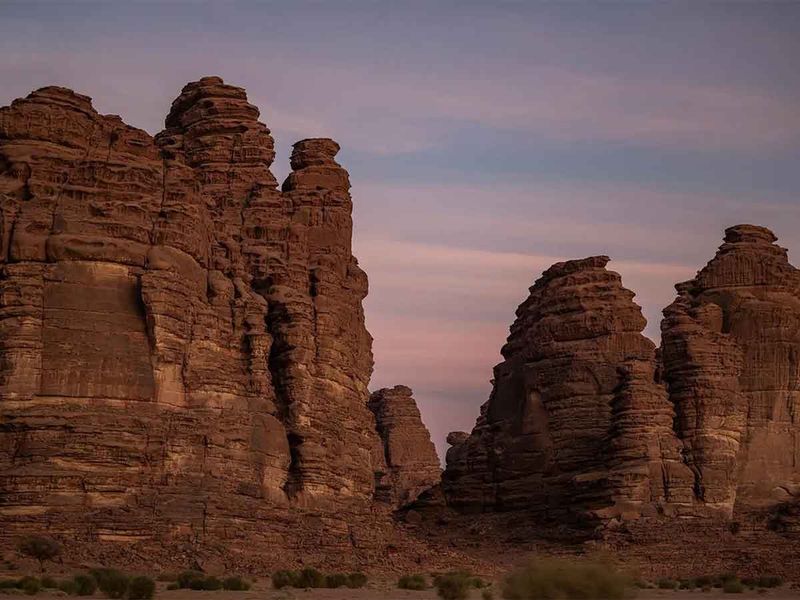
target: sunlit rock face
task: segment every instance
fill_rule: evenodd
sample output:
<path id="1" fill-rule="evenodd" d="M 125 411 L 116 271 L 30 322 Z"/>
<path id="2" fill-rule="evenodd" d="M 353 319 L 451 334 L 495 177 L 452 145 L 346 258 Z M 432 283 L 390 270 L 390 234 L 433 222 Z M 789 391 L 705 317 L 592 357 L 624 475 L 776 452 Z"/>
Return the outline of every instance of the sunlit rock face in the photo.
<path id="1" fill-rule="evenodd" d="M 318 543 L 320 533 L 333 550 L 376 544 L 376 527 L 361 529 L 359 518 L 372 512 L 377 466 L 371 463 L 380 444 L 367 388 L 372 369 L 371 338 L 364 325 L 363 305 L 368 279 L 351 253 L 352 211 L 348 174 L 335 160 L 339 145 L 325 138 L 295 143 L 291 171 L 281 191 L 269 169 L 274 157 L 273 138 L 242 90 L 211 76 L 186 86 L 170 108 L 165 130 L 154 137 L 93 109 L 90 99 L 63 88 L 46 87 L 0 110 L 0 530 L 10 536 L 45 524 L 55 532 L 111 540 L 136 540 L 168 536 L 197 540 L 257 539 L 289 548 Z M 306 532 L 298 523 L 306 513 L 324 518 Z"/>
<path id="2" fill-rule="evenodd" d="M 596 257 L 556 264 L 543 274 L 519 309 L 503 352 L 504 362 L 495 367 L 493 390 L 471 434 L 451 433 L 443 486 L 449 505 L 464 511 L 532 510 L 563 522 L 592 523 L 649 516 L 693 516 L 730 518 L 736 513 L 792 500 L 799 492 L 797 403 L 800 384 L 800 273 L 788 263 L 786 250 L 775 245 L 776 237 L 765 228 L 743 225 L 727 229 L 725 241 L 714 259 L 690 282 L 677 285 L 678 299 L 664 311 L 660 352 L 642 334 L 645 322 L 631 292 L 622 287 L 618 274 L 606 270 L 607 257 Z"/>

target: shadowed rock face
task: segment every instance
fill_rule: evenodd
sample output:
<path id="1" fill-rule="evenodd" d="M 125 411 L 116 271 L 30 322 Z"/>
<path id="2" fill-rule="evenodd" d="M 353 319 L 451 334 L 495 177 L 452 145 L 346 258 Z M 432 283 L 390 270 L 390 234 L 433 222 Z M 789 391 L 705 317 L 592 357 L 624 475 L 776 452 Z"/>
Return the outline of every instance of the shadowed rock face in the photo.
<path id="1" fill-rule="evenodd" d="M 376 474 L 376 493 L 377 497 L 398 507 L 411 503 L 423 492 L 439 483 L 441 475 L 441 469 L 434 445 L 431 441 L 429 432 L 423 423 L 410 388 L 396 385 L 393 389 L 385 388 L 372 393 L 369 406 L 375 416 L 378 431 L 383 443 L 383 456 L 374 461 L 377 465 L 381 459 L 385 461 L 387 468 Z"/>
<path id="2" fill-rule="evenodd" d="M 775 244 L 776 238 L 767 228 L 742 225 L 727 229 L 724 242 L 714 259 L 691 281 L 677 286 L 679 296 L 665 311 L 662 325 L 664 376 L 677 413 L 676 429 L 684 444 L 686 460 L 695 473 L 698 500 L 729 515 L 736 510 L 768 505 L 795 497 L 800 489 L 798 405 L 800 389 L 800 272 L 788 263 L 787 251 Z"/>
<path id="3" fill-rule="evenodd" d="M 775 236 L 765 228 L 743 225 L 727 229 L 725 241 L 716 257 L 691 281 L 677 286 L 679 297 L 664 311 L 662 352 L 641 334 L 645 322 L 631 292 L 621 286 L 619 275 L 605 270 L 606 256 L 555 264 L 532 286 L 530 296 L 519 308 L 503 353 L 505 361 L 495 368 L 494 388 L 471 434 L 451 433 L 443 486 L 449 504 L 462 510 L 481 511 L 532 509 L 552 517 L 591 521 L 659 515 L 732 517 L 735 510 L 749 511 L 793 499 L 800 489 L 796 419 L 800 365 L 800 272 L 788 263 L 786 250 L 775 245 Z"/>
<path id="4" fill-rule="evenodd" d="M 352 209 L 347 172 L 334 161 L 339 145 L 327 139 L 304 140 L 293 146 L 292 171 L 280 191 L 269 167 L 274 157 L 273 138 L 242 90 L 209 76 L 186 86 L 170 108 L 164 131 L 154 137 L 93 110 L 90 99 L 63 88 L 44 88 L 0 110 L 0 519 L 7 535 L 47 523 L 54 531 L 113 540 L 136 540 L 159 536 L 224 540 L 257 539 L 284 547 L 302 546 L 304 532 L 295 523 L 306 511 L 331 518 L 310 528 L 311 544 L 324 532 L 332 549 L 374 545 L 378 528 L 360 530 L 357 515 L 368 514 L 374 493 L 375 450 L 380 444 L 366 391 L 372 368 L 371 338 L 365 328 L 362 304 L 368 280 L 351 253 Z"/>
<path id="5" fill-rule="evenodd" d="M 494 388 L 470 437 L 451 435 L 443 486 L 450 504 L 470 511 L 533 509 L 555 518 L 584 518 L 601 509 L 610 515 L 654 510 L 670 502 L 691 502 L 689 471 L 679 463 L 677 442 L 671 434 L 672 410 L 665 393 L 654 381 L 655 347 L 641 332 L 646 324 L 632 292 L 622 287 L 619 275 L 606 269 L 609 257 L 599 256 L 557 264 L 548 269 L 530 290 L 530 297 L 517 309 L 517 317 L 502 353 L 505 361 L 494 368 Z M 670 464 L 670 477 L 660 477 L 663 463 Z"/>

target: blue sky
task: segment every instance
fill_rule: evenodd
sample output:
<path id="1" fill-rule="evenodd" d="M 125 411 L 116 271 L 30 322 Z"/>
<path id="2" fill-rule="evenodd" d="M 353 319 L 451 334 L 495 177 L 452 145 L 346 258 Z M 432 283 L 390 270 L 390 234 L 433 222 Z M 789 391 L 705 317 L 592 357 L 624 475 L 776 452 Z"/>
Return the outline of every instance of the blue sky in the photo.
<path id="1" fill-rule="evenodd" d="M 412 387 L 440 451 L 447 431 L 472 427 L 515 310 L 536 277 L 554 260 L 608 253 L 626 285 L 637 293 L 649 322 L 647 334 L 657 340 L 660 310 L 672 300 L 674 283 L 692 276 L 714 253 L 726 226 L 747 221 L 772 227 L 793 256 L 800 254 L 800 2 L 637 2 L 601 3 L 353 2 L 14 2 L 0 1 L 0 105 L 43 85 L 62 84 L 93 97 L 96 108 L 154 133 L 161 129 L 168 106 L 184 83 L 212 73 L 246 89 L 276 138 L 278 155 L 273 170 L 280 179 L 287 174 L 290 143 L 305 137 L 331 136 L 341 144 L 340 161 L 351 173 L 355 206 L 355 250 L 372 283 L 366 305 L 368 326 L 375 338 L 374 388 L 402 383 Z"/>

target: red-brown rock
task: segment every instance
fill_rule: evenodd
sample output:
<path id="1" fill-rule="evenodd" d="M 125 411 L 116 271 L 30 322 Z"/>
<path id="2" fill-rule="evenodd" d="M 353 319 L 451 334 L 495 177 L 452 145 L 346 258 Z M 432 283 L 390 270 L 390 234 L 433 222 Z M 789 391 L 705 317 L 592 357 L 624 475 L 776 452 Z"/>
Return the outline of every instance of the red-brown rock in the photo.
<path id="1" fill-rule="evenodd" d="M 373 354 L 361 303 L 367 292 L 367 278 L 351 253 L 352 209 L 347 172 L 334 161 L 339 146 L 331 140 L 305 140 L 294 145 L 291 174 L 280 191 L 269 168 L 274 156 L 272 136 L 241 89 L 209 76 L 186 86 L 170 108 L 165 130 L 154 138 L 114 117 L 97 114 L 88 98 L 62 88 L 44 88 L 0 110 L 0 529 L 6 537 L 44 527 L 72 538 L 136 542 L 153 539 L 232 545 L 235 540 L 258 541 L 274 548 L 297 549 L 325 542 L 330 552 L 372 552 L 386 544 L 388 519 L 374 518 L 374 448 L 381 443 L 367 401 Z"/>
<path id="2" fill-rule="evenodd" d="M 370 408 L 375 415 L 378 432 L 382 440 L 383 459 L 387 469 L 375 475 L 378 485 L 375 496 L 400 508 L 414 501 L 423 492 L 439 483 L 441 475 L 440 463 L 428 431 L 423 422 L 410 388 L 398 385 L 391 389 L 385 388 L 372 393 L 369 404 Z"/>

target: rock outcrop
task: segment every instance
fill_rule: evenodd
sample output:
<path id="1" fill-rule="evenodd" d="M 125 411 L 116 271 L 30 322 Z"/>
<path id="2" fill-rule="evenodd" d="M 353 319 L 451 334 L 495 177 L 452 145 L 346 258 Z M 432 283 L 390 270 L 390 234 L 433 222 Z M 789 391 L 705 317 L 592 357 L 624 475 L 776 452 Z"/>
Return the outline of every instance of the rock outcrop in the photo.
<path id="1" fill-rule="evenodd" d="M 660 353 L 641 333 L 645 322 L 631 292 L 622 288 L 618 274 L 605 271 L 606 256 L 555 264 L 532 286 L 530 297 L 520 306 L 502 355 L 506 360 L 495 368 L 494 388 L 471 434 L 451 433 L 443 486 L 449 505 L 465 511 L 533 510 L 562 521 L 592 523 L 659 515 L 718 519 L 794 502 L 800 493 L 797 416 L 800 381 L 800 272 L 788 263 L 786 250 L 775 245 L 776 237 L 765 228 L 743 225 L 730 228 L 716 257 L 691 281 L 677 285 L 678 297 L 664 312 Z"/>
<path id="2" fill-rule="evenodd" d="M 330 551 L 371 552 L 387 540 L 379 526 L 362 524 L 374 511 L 374 451 L 381 443 L 367 402 L 372 363 L 371 338 L 364 325 L 363 305 L 368 279 L 351 253 L 352 209 L 347 172 L 334 160 L 339 146 L 326 138 L 295 143 L 291 159 L 292 171 L 280 191 L 270 169 L 274 156 L 272 137 L 243 90 L 209 76 L 186 86 L 172 105 L 164 130 L 154 138 L 116 117 L 97 114 L 88 98 L 63 88 L 45 87 L 0 110 L 0 529 L 6 536 L 44 527 L 76 539 L 135 541 L 157 538 L 220 543 L 246 539 L 289 549 L 324 541 Z"/>
<path id="3" fill-rule="evenodd" d="M 768 229 L 747 224 L 729 228 L 717 255 L 690 281 L 676 286 L 679 293 L 674 303 L 666 309 L 662 326 L 664 377 L 677 413 L 676 429 L 685 447 L 686 462 L 695 473 L 695 488 L 699 500 L 709 507 L 729 516 L 736 511 L 762 507 L 790 500 L 800 494 L 800 424 L 800 272 L 788 263 L 787 251 L 775 244 L 776 238 Z"/>
<path id="4" fill-rule="evenodd" d="M 376 474 L 376 497 L 397 507 L 401 507 L 415 501 L 421 493 L 438 484 L 441 476 L 440 462 L 428 431 L 423 422 L 410 388 L 399 385 L 392 388 L 384 388 L 372 393 L 369 402 L 369 407 L 375 415 L 378 432 L 382 440 L 382 454 L 373 464 L 379 464 L 382 459 L 387 467 Z"/>
<path id="5" fill-rule="evenodd" d="M 449 504 L 463 510 L 479 511 L 531 509 L 553 518 L 582 520 L 593 517 L 666 510 L 668 505 L 691 503 L 691 473 L 680 461 L 678 442 L 671 430 L 673 414 L 664 390 L 655 383 L 655 346 L 642 333 L 646 323 L 632 293 L 623 287 L 619 275 L 606 269 L 608 257 L 598 256 L 555 264 L 530 289 L 530 296 L 519 308 L 507 342 L 501 351 L 505 360 L 494 369 L 494 387 L 471 435 L 451 434 L 443 485 Z"/>

